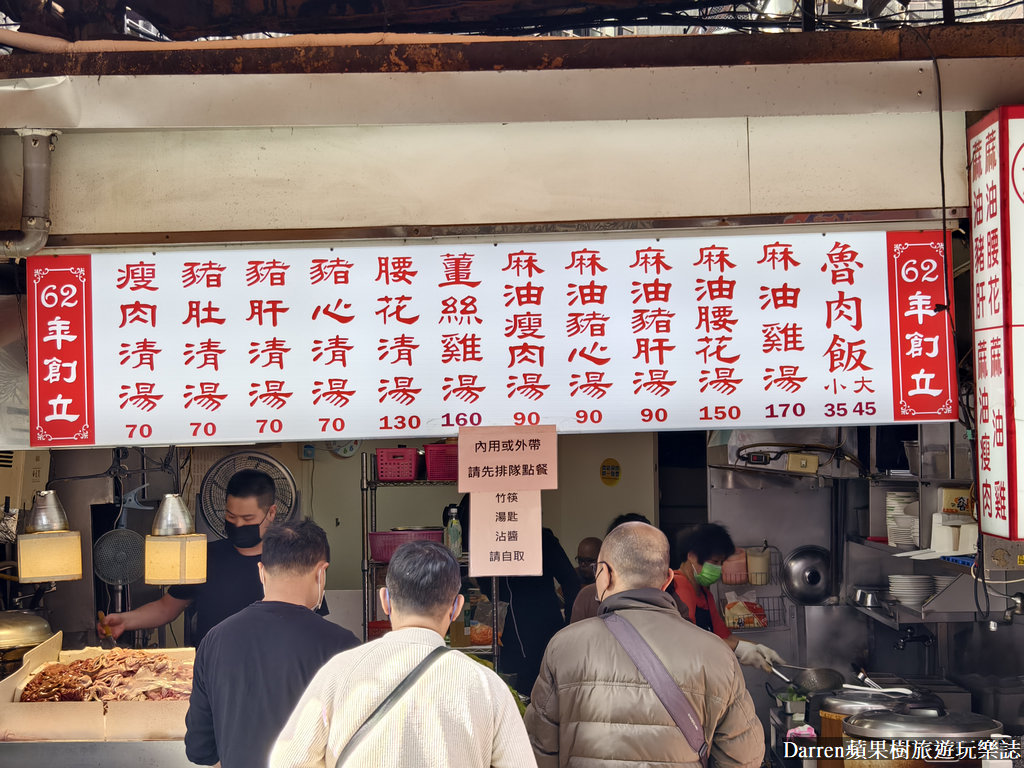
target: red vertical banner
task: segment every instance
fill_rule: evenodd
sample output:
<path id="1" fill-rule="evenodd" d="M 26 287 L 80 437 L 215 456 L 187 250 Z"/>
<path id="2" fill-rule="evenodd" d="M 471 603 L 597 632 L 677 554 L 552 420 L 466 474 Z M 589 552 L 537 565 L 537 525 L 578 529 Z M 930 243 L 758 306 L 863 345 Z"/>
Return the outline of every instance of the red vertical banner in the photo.
<path id="1" fill-rule="evenodd" d="M 952 283 L 951 267 L 944 255 L 950 244 L 950 238 L 937 231 L 919 232 L 887 232 L 887 258 L 890 289 L 890 325 L 893 377 L 893 412 L 895 421 L 956 420 L 958 413 L 958 393 L 952 329 L 952 308 L 948 293 Z"/>
<path id="2" fill-rule="evenodd" d="M 95 444 L 95 432 L 91 362 L 92 320 L 90 273 L 91 257 L 87 255 L 30 257 L 27 262 L 28 292 L 30 411 L 30 441 L 33 446 L 45 447 Z"/>

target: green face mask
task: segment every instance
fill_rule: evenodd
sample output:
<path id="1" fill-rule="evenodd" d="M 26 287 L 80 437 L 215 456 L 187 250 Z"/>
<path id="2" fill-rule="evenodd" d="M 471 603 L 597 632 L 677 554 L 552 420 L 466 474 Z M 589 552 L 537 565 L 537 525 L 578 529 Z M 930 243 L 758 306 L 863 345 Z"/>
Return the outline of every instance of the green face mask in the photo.
<path id="1" fill-rule="evenodd" d="M 718 581 L 722 575 L 722 566 L 709 562 L 705 562 L 700 571 L 695 571 L 695 576 L 698 584 L 704 587 L 708 587 Z"/>

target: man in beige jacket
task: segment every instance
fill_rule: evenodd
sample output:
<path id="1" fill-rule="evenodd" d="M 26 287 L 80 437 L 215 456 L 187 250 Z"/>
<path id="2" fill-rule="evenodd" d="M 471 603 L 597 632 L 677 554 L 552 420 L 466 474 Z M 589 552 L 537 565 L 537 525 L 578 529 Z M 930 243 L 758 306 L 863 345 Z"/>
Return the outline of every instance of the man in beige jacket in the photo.
<path id="1" fill-rule="evenodd" d="M 570 765 L 623 768 L 645 765 L 700 766 L 700 760 L 659 699 L 600 617 L 580 621 L 560 631 L 548 645 L 526 716 L 526 726 L 540 768 L 564 768 Z M 698 715 L 717 768 L 760 766 L 764 755 L 764 734 L 735 656 L 722 640 L 683 619 L 665 589 L 672 580 L 667 539 L 656 527 L 634 521 L 617 527 L 605 538 L 596 567 L 596 583 L 601 613 L 614 612 L 634 626 L 666 667 Z"/>

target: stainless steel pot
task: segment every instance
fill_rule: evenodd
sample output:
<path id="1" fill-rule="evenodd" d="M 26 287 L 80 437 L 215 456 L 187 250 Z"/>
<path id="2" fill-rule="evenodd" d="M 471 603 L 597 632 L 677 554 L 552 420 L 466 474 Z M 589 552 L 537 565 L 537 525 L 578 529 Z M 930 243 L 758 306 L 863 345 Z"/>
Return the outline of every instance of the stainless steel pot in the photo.
<path id="1" fill-rule="evenodd" d="M 931 709 L 919 710 L 908 710 L 901 712 L 880 710 L 866 712 L 848 717 L 844 724 L 844 731 L 847 735 L 870 740 L 913 739 L 936 739 L 971 740 L 988 738 L 1002 730 L 1002 723 L 980 714 L 968 712 L 955 712 L 938 715 Z"/>
<path id="2" fill-rule="evenodd" d="M 0 679 L 20 669 L 24 654 L 53 635 L 50 626 L 45 619 L 29 611 L 0 611 Z"/>

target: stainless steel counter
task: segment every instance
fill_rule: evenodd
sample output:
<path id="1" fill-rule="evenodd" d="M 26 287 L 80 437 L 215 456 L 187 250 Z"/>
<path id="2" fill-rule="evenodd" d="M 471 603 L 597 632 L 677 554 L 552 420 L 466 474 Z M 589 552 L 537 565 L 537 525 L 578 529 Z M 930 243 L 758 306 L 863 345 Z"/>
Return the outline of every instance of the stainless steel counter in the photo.
<path id="1" fill-rule="evenodd" d="M 36 741 L 32 742 L 0 742 L 0 766 L 46 766 L 50 768 L 188 768 L 194 765 L 186 759 L 183 741 L 99 742 Z"/>

